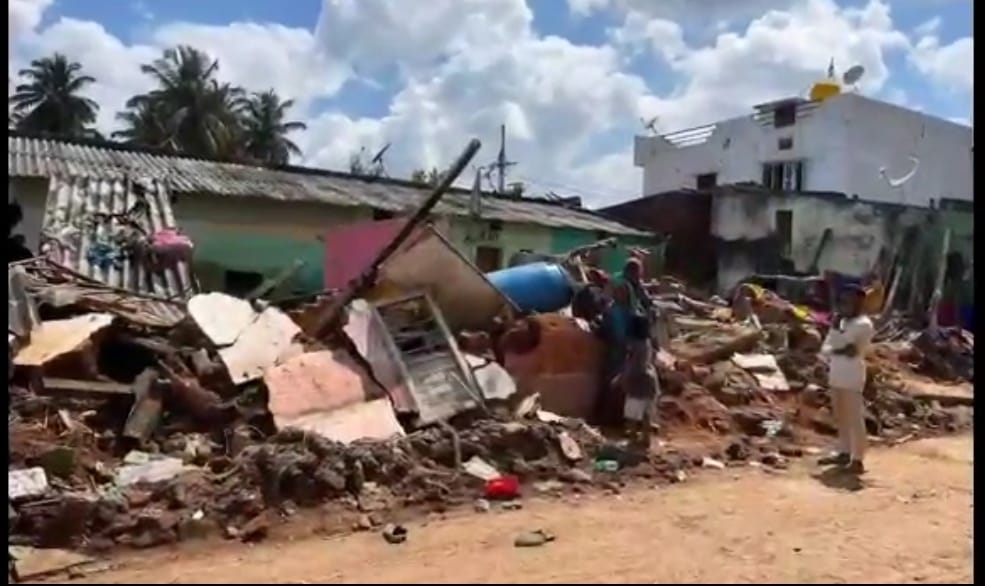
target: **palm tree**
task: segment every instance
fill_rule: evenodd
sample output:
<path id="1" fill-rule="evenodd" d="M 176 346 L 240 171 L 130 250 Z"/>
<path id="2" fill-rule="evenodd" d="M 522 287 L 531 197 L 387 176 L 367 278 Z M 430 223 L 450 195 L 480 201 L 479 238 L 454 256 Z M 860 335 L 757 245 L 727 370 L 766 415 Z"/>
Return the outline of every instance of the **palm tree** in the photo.
<path id="1" fill-rule="evenodd" d="M 285 121 L 287 111 L 293 106 L 294 100 L 282 100 L 272 89 L 265 92 L 255 93 L 241 102 L 243 137 L 242 149 L 246 156 L 266 164 L 282 165 L 287 163 L 291 155 L 300 155 L 301 151 L 286 135 L 294 130 L 306 130 L 306 123 L 295 121 Z"/>
<path id="2" fill-rule="evenodd" d="M 162 114 L 153 101 L 142 95 L 131 97 L 126 104 L 127 109 L 116 114 L 116 118 L 123 123 L 123 128 L 112 133 L 112 138 L 133 144 L 154 147 L 164 147 L 168 142 L 168 136 Z"/>
<path id="3" fill-rule="evenodd" d="M 121 119 L 131 125 L 121 133 L 136 140 L 145 140 L 188 154 L 210 158 L 230 159 L 237 156 L 242 132 L 239 116 L 239 110 L 243 93 L 242 88 L 218 82 L 215 78 L 219 63 L 199 50 L 186 46 L 164 50 L 162 57 L 141 67 L 142 72 L 152 77 L 158 86 L 147 94 L 136 96 L 128 102 L 128 111 L 121 114 Z"/>
<path id="4" fill-rule="evenodd" d="M 10 102 L 13 107 L 13 121 L 19 130 L 73 136 L 89 136 L 94 132 L 88 127 L 95 122 L 99 107 L 96 102 L 78 94 L 87 86 L 95 82 L 93 77 L 82 74 L 82 64 L 70 60 L 62 54 L 56 52 L 53 56 L 32 60 L 29 68 L 20 70 L 18 74 L 27 81 L 17 86 Z"/>

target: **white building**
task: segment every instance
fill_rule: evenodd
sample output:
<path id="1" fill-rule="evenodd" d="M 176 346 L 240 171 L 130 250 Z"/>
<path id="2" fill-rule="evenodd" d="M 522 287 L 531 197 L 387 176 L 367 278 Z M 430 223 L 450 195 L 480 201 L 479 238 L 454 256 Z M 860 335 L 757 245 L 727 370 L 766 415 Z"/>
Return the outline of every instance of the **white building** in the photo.
<path id="1" fill-rule="evenodd" d="M 635 137 L 634 164 L 643 168 L 643 196 L 678 190 L 753 181 L 776 190 L 840 192 L 867 200 L 924 206 L 943 198 L 972 201 L 972 161 L 973 131 L 969 127 L 852 93 L 841 93 L 820 101 L 793 98 L 754 107 L 754 114 L 664 135 Z M 908 181 L 899 183 L 912 173 Z"/>

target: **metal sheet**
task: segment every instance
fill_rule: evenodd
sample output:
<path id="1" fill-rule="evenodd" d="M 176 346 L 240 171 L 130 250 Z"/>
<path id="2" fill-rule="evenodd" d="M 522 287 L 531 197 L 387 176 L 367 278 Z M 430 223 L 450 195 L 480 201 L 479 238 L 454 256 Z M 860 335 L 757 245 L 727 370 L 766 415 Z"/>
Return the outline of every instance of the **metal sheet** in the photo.
<path id="1" fill-rule="evenodd" d="M 344 327 L 344 331 L 354 345 L 356 350 L 371 368 L 374 378 L 382 385 L 392 401 L 394 409 L 402 413 L 413 413 L 416 408 L 413 398 L 402 376 L 399 365 L 390 353 L 387 343 L 387 333 L 381 322 L 376 317 L 368 302 L 360 298 L 350 303 L 347 323 Z"/>
<path id="2" fill-rule="evenodd" d="M 116 215 L 127 213 L 148 235 L 163 228 L 175 228 L 175 222 L 168 191 L 164 181 L 144 176 L 111 177 L 82 175 L 54 175 L 50 179 L 45 212 L 42 223 L 41 253 L 44 257 L 85 277 L 119 289 L 151 294 L 166 299 L 183 299 L 194 293 L 195 288 L 188 263 L 180 262 L 173 268 L 153 272 L 142 262 L 122 253 L 116 261 L 105 264 L 93 261 L 92 255 L 98 246 L 120 251 L 114 239 L 125 226 Z"/>
<path id="3" fill-rule="evenodd" d="M 97 332 L 112 323 L 114 316 L 107 314 L 87 314 L 63 320 L 54 320 L 43 322 L 33 333 L 30 342 L 20 349 L 14 358 L 14 364 L 20 366 L 40 366 L 55 358 L 77 350 Z"/>
<path id="4" fill-rule="evenodd" d="M 195 322 L 206 336 L 218 347 L 224 347 L 233 344 L 242 333 L 254 322 L 258 319 L 258 315 L 249 302 L 223 293 L 215 292 L 193 296 L 188 303 L 188 311 Z"/>
<path id="5" fill-rule="evenodd" d="M 299 168 L 274 169 L 167 155 L 145 150 L 129 149 L 122 145 L 104 141 L 68 141 L 22 136 L 8 134 L 8 177 L 50 177 L 56 175 L 85 174 L 120 179 L 127 175 L 166 180 L 170 190 L 181 193 L 255 197 L 285 201 L 309 201 L 344 206 L 365 206 L 400 213 L 417 207 L 427 195 L 429 187 L 411 182 L 384 178 L 364 178 L 345 173 Z M 485 219 L 559 227 L 565 227 L 616 234 L 644 236 L 648 234 L 586 210 L 543 199 L 505 197 L 483 192 L 482 214 Z M 453 188 L 434 209 L 436 215 L 470 216 L 471 189 Z"/>
<path id="6" fill-rule="evenodd" d="M 378 285 L 370 295 L 373 300 L 388 299 L 422 290 L 428 293 L 440 310 L 449 328 L 454 332 L 466 329 L 486 329 L 496 316 L 514 310 L 512 303 L 486 279 L 482 273 L 433 228 L 425 226 L 418 235 L 383 264 L 379 272 Z"/>
<path id="7" fill-rule="evenodd" d="M 219 349 L 219 355 L 225 365 L 234 384 L 239 384 L 260 378 L 267 369 L 303 352 L 303 348 L 295 339 L 301 330 L 285 313 L 274 307 L 268 307 L 238 336 L 235 343 L 229 346 Z"/>

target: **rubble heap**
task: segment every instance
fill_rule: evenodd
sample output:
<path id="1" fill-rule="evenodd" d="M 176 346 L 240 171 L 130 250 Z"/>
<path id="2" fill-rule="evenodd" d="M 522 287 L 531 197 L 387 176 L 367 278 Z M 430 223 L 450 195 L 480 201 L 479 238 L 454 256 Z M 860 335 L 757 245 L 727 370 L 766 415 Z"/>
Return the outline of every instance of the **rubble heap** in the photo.
<path id="1" fill-rule="evenodd" d="M 818 326 L 795 320 L 740 321 L 721 298 L 702 299 L 672 279 L 652 285 L 664 319 L 658 365 L 663 393 L 659 402 L 659 439 L 646 454 L 633 453 L 618 442 L 618 430 L 597 429 L 586 423 L 593 400 L 572 398 L 573 394 L 597 392 L 598 343 L 579 321 L 558 312 L 520 321 L 495 319 L 485 332 L 452 330 L 427 294 L 405 307 L 386 302 L 352 301 L 346 323 L 316 337 L 319 314 L 332 304 L 332 296 L 288 314 L 265 303 L 215 294 L 193 296 L 187 303 L 161 303 L 25 266 L 12 353 L 9 390 L 8 439 L 10 541 L 22 545 L 100 550 L 121 546 L 146 547 L 215 533 L 248 541 L 264 536 L 273 522 L 302 508 L 330 504 L 355 516 L 358 527 L 380 526 L 391 512 L 407 507 L 446 508 L 488 496 L 489 482 L 502 476 L 518 479 L 521 493 L 617 488 L 638 475 L 659 482 L 681 482 L 691 468 L 759 463 L 779 468 L 833 434 L 824 365 L 816 353 L 821 337 Z M 946 331 L 879 343 L 868 358 L 870 367 L 866 422 L 870 433 L 891 443 L 924 434 L 954 432 L 971 425 L 970 399 L 932 397 L 906 386 L 922 375 L 970 381 L 974 339 L 965 331 Z M 429 373 L 456 374 L 439 385 Z M 71 286 L 73 296 L 55 294 Z"/>

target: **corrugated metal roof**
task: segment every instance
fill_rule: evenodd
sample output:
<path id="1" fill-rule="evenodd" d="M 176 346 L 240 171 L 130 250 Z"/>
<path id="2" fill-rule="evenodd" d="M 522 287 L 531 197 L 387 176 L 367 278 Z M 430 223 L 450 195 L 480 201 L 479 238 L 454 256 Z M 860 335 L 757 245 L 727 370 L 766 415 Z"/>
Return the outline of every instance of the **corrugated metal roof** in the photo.
<path id="1" fill-rule="evenodd" d="M 49 177 L 55 175 L 97 175 L 105 177 L 122 177 L 126 175 L 167 181 L 170 190 L 181 193 L 211 193 L 220 195 L 261 197 L 287 201 L 310 201 L 343 206 L 366 206 L 399 213 L 414 207 L 427 195 L 427 189 L 402 181 L 383 179 L 369 180 L 345 174 L 311 169 L 281 170 L 181 157 L 124 149 L 113 143 L 85 143 L 20 136 L 8 133 L 8 176 L 13 177 Z M 514 223 L 528 223 L 628 235 L 647 234 L 587 211 L 529 199 L 512 199 L 489 195 L 483 199 L 483 217 Z M 468 215 L 469 191 L 454 188 L 437 206 L 435 214 Z"/>
<path id="2" fill-rule="evenodd" d="M 132 180 L 126 177 L 110 178 L 80 175 L 63 176 L 54 174 L 50 179 L 45 211 L 42 222 L 41 252 L 44 257 L 85 277 L 115 288 L 147 294 L 166 299 L 184 299 L 196 291 L 187 262 L 179 262 L 176 267 L 153 271 L 123 250 L 116 237 L 127 227 L 120 217 L 126 215 L 149 235 L 161 229 L 175 226 L 169 195 L 164 183 L 156 180 Z"/>

